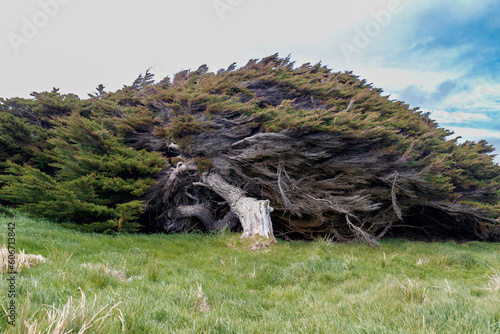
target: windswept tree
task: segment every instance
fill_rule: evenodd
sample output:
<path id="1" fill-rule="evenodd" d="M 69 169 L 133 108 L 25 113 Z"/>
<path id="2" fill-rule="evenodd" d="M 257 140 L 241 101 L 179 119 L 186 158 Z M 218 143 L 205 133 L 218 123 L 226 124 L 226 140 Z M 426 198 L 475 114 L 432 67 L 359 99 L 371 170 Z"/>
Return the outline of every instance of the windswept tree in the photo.
<path id="1" fill-rule="evenodd" d="M 484 141 L 459 144 L 456 139 L 447 140 L 452 133 L 439 127 L 429 114 L 383 95 L 381 91 L 350 73 L 335 73 L 320 64 L 296 66 L 287 59 L 274 55 L 238 68 L 233 64 L 226 70 L 210 73 L 205 65 L 194 71 L 183 71 L 154 85 L 150 72 L 117 92 L 107 94 L 102 86 L 87 100 L 75 99 L 55 92 L 36 95 L 34 100 L 3 100 L 0 109 L 13 124 L 1 130 L 0 139 L 15 135 L 16 126 L 24 129 L 22 139 L 35 145 L 32 151 L 13 145 L 1 158 L 9 160 L 2 179 L 2 200 L 34 213 L 92 226 L 104 220 L 107 229 L 117 229 L 124 221 L 148 231 L 178 232 L 198 228 L 209 231 L 226 227 L 243 230 L 243 236 L 283 236 L 313 238 L 325 235 L 340 241 L 361 239 L 372 244 L 385 235 L 494 240 L 500 239 L 499 221 L 500 167 L 492 161 L 493 148 Z M 39 188 L 32 189 L 33 180 L 46 180 Z M 43 196 L 29 197 L 41 187 L 45 192 Z M 48 101 L 54 113 L 47 115 Z M 39 130 L 47 137 L 32 135 Z M 80 202 L 62 201 L 72 197 Z"/>

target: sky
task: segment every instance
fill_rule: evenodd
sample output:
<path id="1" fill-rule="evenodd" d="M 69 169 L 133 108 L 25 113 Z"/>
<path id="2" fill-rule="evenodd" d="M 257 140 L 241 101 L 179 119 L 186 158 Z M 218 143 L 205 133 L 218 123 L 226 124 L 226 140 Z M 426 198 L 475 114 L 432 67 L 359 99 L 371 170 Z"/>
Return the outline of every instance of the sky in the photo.
<path id="1" fill-rule="evenodd" d="M 453 131 L 464 140 L 486 140 L 500 151 L 500 2 L 496 0 L 308 0 L 185 0 L 181 1 L 125 0 L 34 0 L 12 1 L 2 0 L 0 4 L 0 97 L 30 97 L 31 92 L 49 91 L 55 86 L 63 93 L 74 93 L 85 99 L 101 83 L 111 92 L 131 83 L 149 68 L 158 81 L 184 69 L 195 69 L 206 63 L 212 72 L 236 62 L 241 67 L 253 58 L 262 58 L 278 52 L 281 57 L 289 56 L 298 64 L 320 62 L 335 71 L 350 71 L 381 89 L 389 96 L 430 113 L 440 126 Z"/>

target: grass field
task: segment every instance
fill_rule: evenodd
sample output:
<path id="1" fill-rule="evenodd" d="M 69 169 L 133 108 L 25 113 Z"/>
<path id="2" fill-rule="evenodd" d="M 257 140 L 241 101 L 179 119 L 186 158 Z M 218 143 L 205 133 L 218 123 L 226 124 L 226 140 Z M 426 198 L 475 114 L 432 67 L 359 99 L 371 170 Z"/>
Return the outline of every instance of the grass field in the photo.
<path id="1" fill-rule="evenodd" d="M 278 245 L 255 247 L 254 242 L 244 241 L 228 233 L 210 235 L 196 234 L 166 235 L 107 235 L 85 234 L 62 228 L 53 223 L 29 218 L 17 212 L 13 217 L 0 216 L 0 233 L 3 247 L 7 244 L 8 222 L 16 222 L 16 247 L 28 254 L 41 254 L 47 261 L 23 269 L 17 277 L 17 318 L 15 327 L 8 326 L 5 311 L 9 302 L 7 275 L 2 273 L 0 300 L 4 309 L 0 324 L 1 333 L 205 333 L 500 333 L 500 244 L 472 242 L 464 244 L 411 242 L 403 240 L 385 240 L 378 249 L 355 243 L 343 244 L 319 240 L 315 242 L 287 242 L 279 241 Z"/>

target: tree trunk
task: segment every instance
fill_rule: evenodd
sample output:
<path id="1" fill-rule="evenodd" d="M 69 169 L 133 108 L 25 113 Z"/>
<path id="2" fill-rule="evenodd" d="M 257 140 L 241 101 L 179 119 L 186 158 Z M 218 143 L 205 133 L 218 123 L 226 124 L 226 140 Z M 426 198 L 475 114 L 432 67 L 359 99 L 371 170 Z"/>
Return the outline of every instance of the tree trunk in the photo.
<path id="1" fill-rule="evenodd" d="M 210 210 L 203 205 L 181 205 L 176 208 L 174 212 L 174 217 L 182 218 L 193 217 L 197 217 L 204 225 L 207 231 L 212 231 L 215 226 L 215 220 Z"/>
<path id="2" fill-rule="evenodd" d="M 258 200 L 246 196 L 243 190 L 233 186 L 228 183 L 218 174 L 204 174 L 202 180 L 205 184 L 227 201 L 231 210 L 238 218 L 243 228 L 242 238 L 246 238 L 258 235 L 267 238 L 274 238 L 270 213 L 274 210 L 270 206 L 268 200 Z"/>
<path id="3" fill-rule="evenodd" d="M 173 217 L 178 218 L 182 218 L 195 217 L 199 219 L 203 224 L 208 232 L 219 231 L 225 228 L 233 228 L 237 225 L 237 221 L 235 216 L 230 210 L 221 220 L 216 220 L 209 209 L 205 206 L 201 204 L 196 205 L 182 205 L 177 207 L 173 212 Z"/>

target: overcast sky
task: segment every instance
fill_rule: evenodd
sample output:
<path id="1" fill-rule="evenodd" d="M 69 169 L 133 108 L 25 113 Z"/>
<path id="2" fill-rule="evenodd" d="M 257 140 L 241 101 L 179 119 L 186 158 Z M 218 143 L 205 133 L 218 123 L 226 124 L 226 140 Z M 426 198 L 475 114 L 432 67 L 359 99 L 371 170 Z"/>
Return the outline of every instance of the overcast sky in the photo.
<path id="1" fill-rule="evenodd" d="M 132 83 L 137 76 L 150 68 L 158 80 L 184 69 L 195 69 L 206 63 L 213 72 L 236 61 L 241 67 L 251 58 L 261 58 L 278 52 L 283 58 L 289 54 L 297 64 L 321 62 L 336 71 L 351 70 L 390 96 L 430 112 L 440 125 L 467 139 L 476 140 L 484 138 L 500 149 L 500 4 L 497 0 L 332 0 L 328 1 L 268 0 L 180 0 L 174 1 L 132 0 L 1 0 L 0 5 L 0 97 L 28 97 L 32 91 L 45 91 L 57 87 L 64 93 L 74 93 L 84 98 L 100 84 L 104 84 L 110 92 Z"/>

